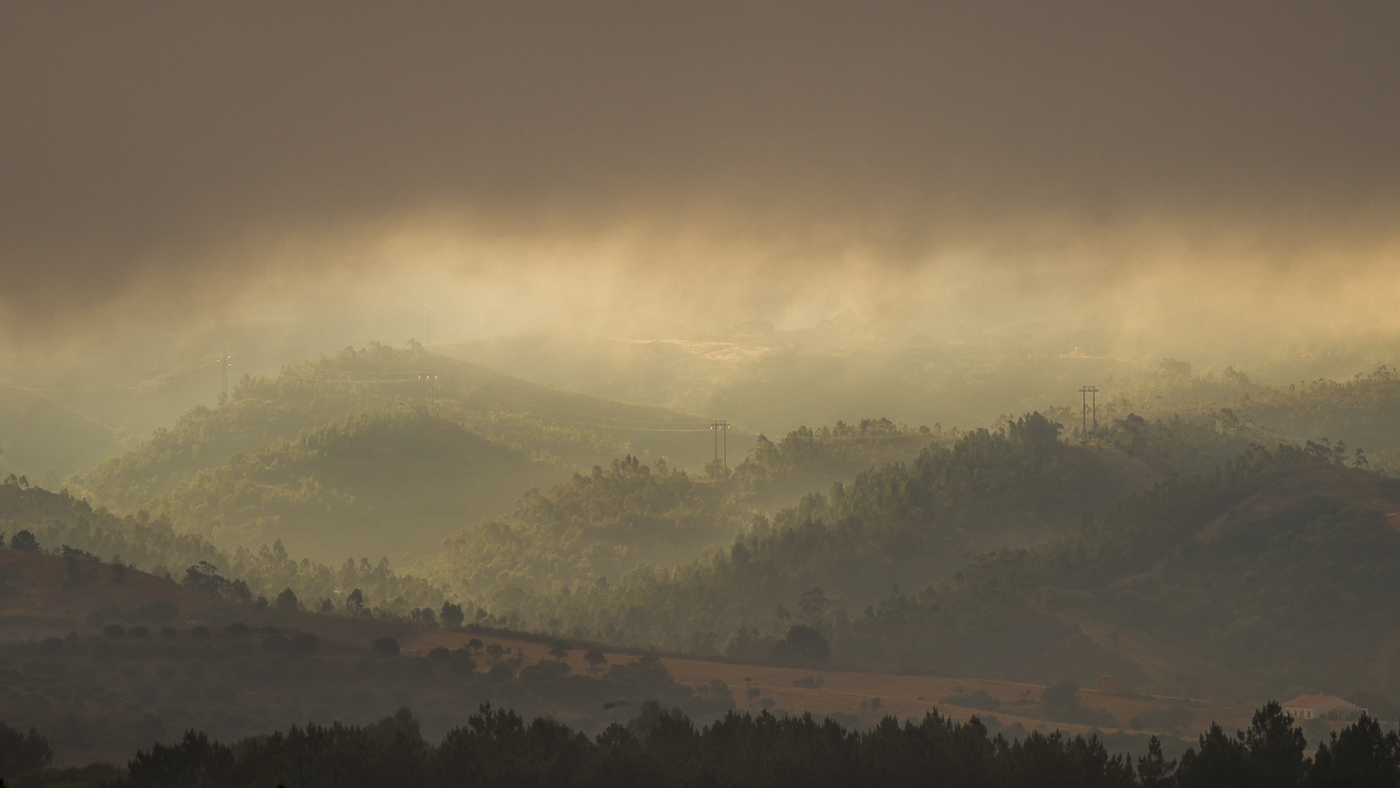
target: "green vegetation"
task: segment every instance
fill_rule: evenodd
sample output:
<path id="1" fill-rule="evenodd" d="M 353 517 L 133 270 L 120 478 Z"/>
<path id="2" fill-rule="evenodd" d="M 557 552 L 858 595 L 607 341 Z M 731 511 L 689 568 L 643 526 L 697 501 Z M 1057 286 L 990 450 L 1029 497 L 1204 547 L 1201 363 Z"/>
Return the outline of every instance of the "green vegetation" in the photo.
<path id="1" fill-rule="evenodd" d="M 11 533 L 11 542 L 23 532 L 34 538 L 34 548 L 56 552 L 65 547 L 93 556 L 108 557 L 114 564 L 131 565 L 160 576 L 187 577 L 187 568 L 207 567 L 219 577 L 242 582 L 251 597 L 275 597 L 287 588 L 310 606 L 328 598 L 339 611 L 355 589 L 360 591 L 360 608 L 370 608 L 380 617 L 408 617 L 414 608 L 440 606 L 446 597 L 440 588 L 419 578 L 394 572 L 386 560 L 348 559 L 342 564 L 328 565 L 290 557 L 279 541 L 253 552 L 241 547 L 233 551 L 222 550 L 203 536 L 177 532 L 167 519 L 151 517 L 145 512 L 120 517 L 101 508 L 95 509 L 65 491 L 56 493 L 23 485 L 16 480 L 0 483 L 0 533 Z"/>
<path id="2" fill-rule="evenodd" d="M 194 478 L 198 471 L 216 469 L 238 454 L 251 455 L 259 448 L 344 419 L 347 414 L 374 409 L 422 408 L 538 461 L 587 464 L 625 452 L 629 441 L 644 434 L 654 439 L 653 451 L 668 453 L 674 434 L 656 430 L 698 426 L 700 420 L 652 408 L 624 405 L 538 386 L 428 352 L 414 342 L 404 349 L 374 344 L 286 367 L 275 377 L 244 377 L 217 408 L 195 407 L 125 455 L 107 460 L 85 479 L 84 488 L 102 502 L 124 510 L 146 507 L 155 498 Z"/>
<path id="3" fill-rule="evenodd" d="M 1314 758 L 1305 757 L 1306 739 L 1275 702 L 1258 709 L 1248 729 L 1229 735 L 1216 725 L 1180 756 L 1169 760 L 1155 736 L 1138 759 L 1110 753 L 1101 737 L 1034 733 L 1013 740 L 991 734 L 979 719 L 957 723 L 933 713 L 902 724 L 889 717 L 868 732 L 849 731 L 832 719 L 731 713 L 700 728 L 682 711 L 651 700 L 626 724 L 613 724 L 593 739 L 554 719 L 538 718 L 528 724 L 520 714 L 484 705 L 463 724 L 446 732 L 435 746 L 407 707 L 366 726 L 313 724 L 241 740 L 229 747 L 194 729 L 172 744 L 159 744 L 136 753 L 116 786 L 135 788 L 198 784 L 212 788 L 270 784 L 358 786 L 407 785 L 428 787 L 467 784 L 553 787 L 637 785 L 678 786 L 713 784 L 736 786 L 809 785 L 816 786 L 919 785 L 1012 788 L 1049 785 L 1147 788 L 1388 786 L 1400 783 L 1400 738 L 1365 717 L 1320 743 Z"/>
<path id="4" fill-rule="evenodd" d="M 472 525 L 445 540 L 435 576 L 465 595 L 494 597 L 496 606 L 510 606 L 520 593 L 554 592 L 580 583 L 607 586 L 607 578 L 617 579 L 639 566 L 661 566 L 692 561 L 712 546 L 730 541 L 766 502 L 796 498 L 797 492 L 868 469 L 874 458 L 911 458 L 939 434 L 902 427 L 883 419 L 814 430 L 801 427 L 775 444 L 762 435 L 744 461 L 728 476 L 717 466 L 700 478 L 659 460 L 654 468 L 631 456 L 574 476 L 545 494 L 527 494 L 511 516 L 494 518 Z"/>
<path id="5" fill-rule="evenodd" d="M 535 493 L 525 497 L 511 517 L 494 518 L 469 527 L 444 540 L 440 564 L 445 577 L 462 592 L 477 595 L 503 589 L 547 590 L 622 575 L 640 563 L 667 563 L 679 557 L 690 557 L 734 532 L 720 516 L 725 486 L 712 480 L 697 479 L 660 461 L 655 471 L 630 455 L 605 469 L 596 466 L 590 475 L 575 474 L 571 480 L 552 489 L 547 496 Z"/>
<path id="6" fill-rule="evenodd" d="M 907 424 L 988 425 L 1002 415 L 1043 407 L 1053 392 L 1072 392 L 1085 382 L 1130 375 L 1138 366 L 1129 360 L 1067 352 L 1082 341 L 1076 338 L 1063 347 L 999 336 L 994 342 L 939 341 L 926 336 L 891 336 L 853 316 L 845 315 L 806 329 L 781 330 L 760 322 L 692 340 L 632 341 L 602 337 L 538 333 L 462 340 L 445 346 L 444 352 L 520 377 L 612 399 L 716 416 L 770 434 L 783 434 L 805 424 L 833 424 L 876 412 Z"/>
<path id="7" fill-rule="evenodd" d="M 1218 374 L 1194 374 L 1188 363 L 1166 359 L 1150 370 L 1104 383 L 1105 397 L 1100 403 L 1100 413 L 1108 419 L 1121 418 L 1130 413 L 1169 420 L 1175 414 L 1241 434 L 1255 441 L 1322 442 L 1324 438 L 1365 450 L 1373 465 L 1391 471 L 1400 470 L 1400 371 L 1385 365 L 1348 379 L 1301 381 L 1284 386 L 1255 383 L 1242 373 L 1229 368 Z"/>
<path id="8" fill-rule="evenodd" d="M 735 707 L 725 687 L 693 688 L 677 683 L 654 656 L 617 661 L 597 676 L 573 675 L 566 663 L 550 659 L 531 664 L 503 649 L 485 632 L 486 649 L 445 649 L 441 657 L 401 654 L 393 636 L 377 637 L 369 647 L 273 626 L 251 627 L 236 621 L 210 628 L 172 627 L 138 636 L 134 626 L 122 635 L 52 637 L 36 643 L 0 644 L 0 691 L 6 720 L 23 720 L 46 734 L 44 738 L 0 726 L 0 778 L 44 766 L 53 751 L 99 753 L 116 761 L 154 742 L 176 742 L 185 730 L 197 728 L 230 740 L 296 724 L 370 723 L 410 702 L 421 714 L 425 734 L 440 738 L 466 715 L 461 710 L 491 702 L 535 714 L 550 712 L 594 733 L 631 716 L 646 699 L 658 699 L 699 719 L 712 720 Z"/>
<path id="9" fill-rule="evenodd" d="M 588 575 L 597 565 L 566 570 L 539 560 L 531 569 L 535 578 L 576 577 L 576 583 L 531 596 L 518 586 L 467 589 L 490 603 L 494 612 L 519 611 L 525 620 L 624 642 L 650 643 L 678 649 L 717 650 L 733 637 L 729 654 L 765 659 L 791 621 L 780 605 L 795 605 L 808 623 L 822 623 L 845 607 L 862 606 L 888 593 L 892 582 L 919 587 L 952 575 L 973 552 L 1032 543 L 1070 527 L 1088 513 L 1147 483 L 1156 472 L 1116 451 L 1065 444 L 1057 439 L 1058 426 L 1034 413 L 994 431 L 980 430 L 965 434 L 950 448 L 929 445 L 911 464 L 894 463 L 862 473 L 850 485 L 835 484 L 830 496 L 812 495 L 768 518 L 760 515 L 733 540 L 731 547 L 670 571 L 644 565 L 603 583 Z M 450 572 L 496 554 L 482 546 L 490 538 L 525 549 L 548 545 L 548 556 L 577 556 L 566 539 L 587 535 L 607 547 L 632 545 L 611 533 L 636 537 L 628 528 L 680 530 L 713 504 L 715 492 L 671 471 L 655 475 L 636 463 L 622 463 L 560 487 L 518 513 L 514 522 L 494 521 L 466 532 L 444 563 Z M 728 483 L 744 495 L 743 479 L 764 477 L 741 466 Z M 491 574 L 449 576 L 446 582 L 491 582 Z M 779 451 L 759 454 L 770 464 Z"/>
<path id="10" fill-rule="evenodd" d="M 258 544 L 280 539 L 295 553 L 328 560 L 341 556 L 348 547 L 375 555 L 425 553 L 463 523 L 511 506 L 518 491 L 552 479 L 559 472 L 544 463 L 531 463 L 517 451 L 474 433 L 457 423 L 419 410 L 402 409 L 394 411 L 362 411 L 338 422 L 260 447 L 250 455 L 236 454 L 220 468 L 204 471 L 150 502 L 151 511 L 221 544 Z"/>
<path id="11" fill-rule="evenodd" d="M 1214 474 L 1163 483 L 1146 493 L 1132 496 L 1073 531 L 1029 551 L 1005 551 L 982 556 L 952 580 L 915 595 L 893 594 L 869 609 L 834 640 L 838 654 L 864 664 L 927 665 L 979 674 L 1035 677 L 1117 675 L 1119 682 L 1172 694 L 1283 691 L 1318 684 L 1392 692 L 1389 647 L 1400 584 L 1400 536 L 1383 515 L 1400 507 L 1400 485 L 1362 470 L 1343 467 L 1340 453 L 1315 444 L 1303 449 L 1283 445 L 1273 452 L 1258 450 Z"/>
<path id="12" fill-rule="evenodd" d="M 833 483 L 848 481 L 861 472 L 880 464 L 911 461 L 926 446 L 934 442 L 950 444 L 958 438 L 956 429 L 946 433 L 940 427 L 912 429 L 881 418 L 863 419 L 852 425 L 838 420 L 834 426 L 813 429 L 803 426 L 789 433 L 776 444 L 760 434 L 753 448 L 734 472 L 739 489 L 732 494 L 737 501 L 761 510 L 767 510 L 791 503 L 813 490 L 828 489 Z"/>

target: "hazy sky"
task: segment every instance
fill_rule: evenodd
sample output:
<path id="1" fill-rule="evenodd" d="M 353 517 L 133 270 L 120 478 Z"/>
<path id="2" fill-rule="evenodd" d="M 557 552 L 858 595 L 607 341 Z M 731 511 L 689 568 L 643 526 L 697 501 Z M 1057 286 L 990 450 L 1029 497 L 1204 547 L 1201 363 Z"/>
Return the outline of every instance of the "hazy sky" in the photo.
<path id="1" fill-rule="evenodd" d="M 1400 241 L 1400 4 L 1392 2 L 1116 2 L 792 3 L 101 3 L 15 2 L 0 5 L 0 330 L 10 345 L 46 346 L 45 340 L 99 344 L 131 326 L 202 327 L 230 318 L 405 320 L 429 298 L 438 331 L 515 330 L 536 325 L 647 333 L 756 317 L 796 324 L 851 309 L 1000 325 L 1093 312 L 1121 330 L 1150 334 L 1181 324 L 1240 332 L 1247 325 L 1394 334 Z"/>

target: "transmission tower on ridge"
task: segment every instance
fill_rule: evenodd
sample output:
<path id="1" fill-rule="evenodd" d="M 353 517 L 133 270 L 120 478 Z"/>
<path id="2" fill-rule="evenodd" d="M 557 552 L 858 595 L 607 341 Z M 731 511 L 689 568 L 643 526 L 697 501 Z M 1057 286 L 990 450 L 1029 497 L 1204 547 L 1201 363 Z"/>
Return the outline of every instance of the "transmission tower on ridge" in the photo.
<path id="1" fill-rule="evenodd" d="M 1082 421 L 1081 436 L 1087 436 L 1088 432 L 1087 428 L 1090 409 L 1092 406 L 1093 420 L 1093 424 L 1096 432 L 1097 428 L 1096 407 L 1096 395 L 1099 390 L 1096 386 L 1085 386 L 1080 388 L 1082 403 L 1081 411 Z"/>
<path id="2" fill-rule="evenodd" d="M 220 400 L 221 402 L 227 398 L 228 394 L 228 370 L 231 357 L 228 353 L 223 353 L 220 359 L 221 375 L 221 393 Z"/>
<path id="3" fill-rule="evenodd" d="M 418 373 L 418 378 L 423 384 L 424 410 L 435 414 L 435 383 L 437 376 L 430 371 L 426 371 Z"/>
<path id="4" fill-rule="evenodd" d="M 715 435 L 715 461 L 721 460 L 721 430 L 723 434 L 723 468 L 727 471 L 727 432 L 730 425 L 725 421 L 713 421 L 710 426 Z"/>

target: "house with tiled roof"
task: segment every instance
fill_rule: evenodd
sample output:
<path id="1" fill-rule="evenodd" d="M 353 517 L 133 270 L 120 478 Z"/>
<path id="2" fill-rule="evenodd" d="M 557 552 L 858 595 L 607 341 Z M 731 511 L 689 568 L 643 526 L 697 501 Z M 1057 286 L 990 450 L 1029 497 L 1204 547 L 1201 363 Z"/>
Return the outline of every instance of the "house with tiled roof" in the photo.
<path id="1" fill-rule="evenodd" d="M 1297 697 L 1282 704 L 1283 711 L 1297 720 L 1318 719 L 1353 720 L 1364 714 L 1369 714 L 1369 710 L 1335 696 L 1319 694 L 1306 694 Z"/>

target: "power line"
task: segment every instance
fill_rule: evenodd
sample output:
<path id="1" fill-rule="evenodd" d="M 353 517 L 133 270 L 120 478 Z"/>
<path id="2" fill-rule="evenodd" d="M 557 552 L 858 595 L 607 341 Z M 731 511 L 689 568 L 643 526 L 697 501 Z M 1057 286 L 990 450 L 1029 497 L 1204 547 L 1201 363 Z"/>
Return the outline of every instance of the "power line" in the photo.
<path id="1" fill-rule="evenodd" d="M 118 382 L 61 386 L 34 386 L 0 380 L 0 388 L 41 393 L 78 393 L 128 390 L 141 388 L 154 383 L 171 381 L 191 375 L 209 368 L 219 363 L 218 358 L 177 372 L 171 371 L 151 377 L 136 379 L 124 379 Z"/>
<path id="2" fill-rule="evenodd" d="M 709 425 L 715 434 L 715 460 L 720 461 L 720 434 L 723 433 L 723 468 L 727 471 L 727 433 L 730 426 L 727 421 L 714 421 Z"/>
<path id="3" fill-rule="evenodd" d="M 1093 398 L 1093 425 L 1096 432 L 1097 428 L 1096 407 L 1096 396 L 1099 390 L 1096 386 L 1084 386 L 1080 388 L 1081 398 L 1081 411 L 1082 421 L 1081 436 L 1087 436 L 1088 432 L 1087 426 L 1088 426 L 1087 416 L 1089 409 L 1088 398 L 1091 394 Z"/>

